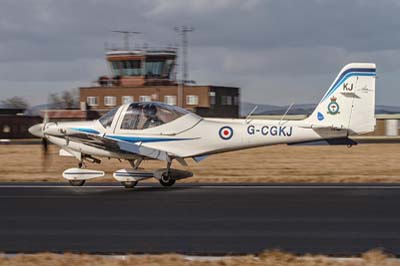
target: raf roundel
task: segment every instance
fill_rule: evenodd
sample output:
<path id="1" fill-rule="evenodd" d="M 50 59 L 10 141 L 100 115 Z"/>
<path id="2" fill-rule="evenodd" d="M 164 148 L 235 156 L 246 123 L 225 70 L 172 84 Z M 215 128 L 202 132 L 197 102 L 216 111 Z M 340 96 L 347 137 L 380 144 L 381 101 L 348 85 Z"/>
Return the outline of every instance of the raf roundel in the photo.
<path id="1" fill-rule="evenodd" d="M 219 133 L 219 135 L 222 139 L 227 140 L 231 139 L 233 135 L 233 130 L 232 128 L 228 126 L 223 126 L 225 127 L 220 128 Z"/>

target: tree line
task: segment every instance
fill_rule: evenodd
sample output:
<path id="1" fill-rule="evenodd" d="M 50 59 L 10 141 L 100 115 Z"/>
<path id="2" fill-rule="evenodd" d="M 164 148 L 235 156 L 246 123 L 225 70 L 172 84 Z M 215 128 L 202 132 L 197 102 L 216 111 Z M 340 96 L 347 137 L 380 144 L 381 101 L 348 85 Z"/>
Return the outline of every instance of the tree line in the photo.
<path id="1" fill-rule="evenodd" d="M 72 90 L 65 90 L 59 93 L 50 93 L 48 97 L 48 102 L 49 108 L 54 109 L 74 109 L 79 108 L 79 89 L 74 89 Z M 30 105 L 28 101 L 22 97 L 18 96 L 14 96 L 0 101 L 2 106 L 8 108 L 14 108 L 27 109 Z"/>

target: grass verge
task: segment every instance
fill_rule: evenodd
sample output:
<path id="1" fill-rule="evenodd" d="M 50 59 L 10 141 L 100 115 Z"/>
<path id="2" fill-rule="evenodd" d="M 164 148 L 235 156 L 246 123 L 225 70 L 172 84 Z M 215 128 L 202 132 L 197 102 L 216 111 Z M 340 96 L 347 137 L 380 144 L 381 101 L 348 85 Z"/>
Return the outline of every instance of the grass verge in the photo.
<path id="1" fill-rule="evenodd" d="M 188 160 L 189 164 L 188 170 L 193 171 L 195 176 L 183 182 L 340 182 L 400 182 L 400 144 L 365 144 L 349 148 L 342 146 L 291 146 L 281 145 L 238 151 L 211 156 L 198 164 Z M 0 181 L 63 181 L 61 174 L 65 169 L 78 166 L 75 158 L 58 156 L 58 148 L 51 144 L 49 156 L 44 160 L 40 145 L 0 145 Z M 96 181 L 113 180 L 112 173 L 118 169 L 130 167 L 128 163 L 115 160 L 102 159 L 101 165 L 88 164 L 88 168 L 105 170 L 107 174 L 106 179 L 99 179 Z M 147 169 L 155 169 L 165 167 L 165 163 L 156 161 L 146 161 L 140 166 Z M 184 168 L 175 162 L 173 167 Z"/>
<path id="2" fill-rule="evenodd" d="M 153 266 L 163 265 L 170 266 L 241 266 L 245 265 L 256 266 L 317 266 L 331 266 L 335 265 L 346 266 L 395 266 L 400 265 L 398 260 L 378 250 L 374 250 L 362 254 L 360 258 L 340 259 L 318 255 L 312 255 L 296 256 L 291 254 L 278 251 L 271 251 L 265 252 L 257 256 L 252 255 L 242 256 L 236 256 L 218 259 L 189 259 L 183 256 L 174 254 L 158 255 L 152 255 L 116 257 L 110 257 L 91 255 L 66 254 L 62 255 L 50 253 L 46 253 L 31 255 L 18 255 L 10 257 L 4 256 L 0 256 L 0 265 L 5 266 L 34 266 L 38 265 L 45 266 L 57 266 L 74 265 L 87 266 L 91 265 L 102 266 L 112 266 L 116 265 L 121 266 L 130 265 Z"/>

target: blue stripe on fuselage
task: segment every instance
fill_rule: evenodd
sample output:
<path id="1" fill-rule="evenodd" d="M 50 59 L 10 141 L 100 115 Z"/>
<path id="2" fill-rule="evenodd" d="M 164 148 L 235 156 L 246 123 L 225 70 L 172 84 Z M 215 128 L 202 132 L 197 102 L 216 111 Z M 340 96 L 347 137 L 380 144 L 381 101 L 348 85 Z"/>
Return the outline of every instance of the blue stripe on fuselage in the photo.
<path id="1" fill-rule="evenodd" d="M 124 136 L 106 135 L 107 138 L 118 140 L 135 143 L 138 142 L 148 143 L 149 142 L 165 142 L 176 141 L 191 140 L 194 138 L 165 138 L 145 137 L 136 137 Z"/>
<path id="2" fill-rule="evenodd" d="M 94 134 L 98 134 L 100 133 L 96 130 L 89 128 L 70 128 L 73 130 L 87 133 Z"/>

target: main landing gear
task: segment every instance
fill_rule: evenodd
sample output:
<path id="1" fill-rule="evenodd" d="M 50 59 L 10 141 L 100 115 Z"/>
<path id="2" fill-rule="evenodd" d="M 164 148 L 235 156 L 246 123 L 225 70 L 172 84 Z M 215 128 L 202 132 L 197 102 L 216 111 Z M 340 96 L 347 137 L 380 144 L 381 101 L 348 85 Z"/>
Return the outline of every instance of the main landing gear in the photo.
<path id="1" fill-rule="evenodd" d="M 129 161 L 134 168 L 120 169 L 113 173 L 113 177 L 122 184 L 125 188 L 129 189 L 133 188 L 137 185 L 139 181 L 150 178 L 154 178 L 158 180 L 161 185 L 165 187 L 170 187 L 174 185 L 176 181 L 181 179 L 186 178 L 193 176 L 193 173 L 188 171 L 176 169 L 171 168 L 171 161 L 167 163 L 167 167 L 163 168 L 153 171 L 146 171 L 137 168 L 142 160 L 139 159 L 138 161 Z M 66 169 L 63 173 L 63 177 L 68 180 L 69 184 L 75 187 L 79 186 L 83 186 L 87 180 L 95 178 L 102 177 L 105 175 L 104 171 L 87 169 L 85 164 L 83 161 L 79 161 L 78 168 L 72 168 Z"/>
<path id="2" fill-rule="evenodd" d="M 84 185 L 87 179 L 104 176 L 104 172 L 102 171 L 98 171 L 94 170 L 86 169 L 86 165 L 82 157 L 78 164 L 78 168 L 72 168 L 68 169 L 63 172 L 63 177 L 67 179 L 70 185 L 75 187 Z M 88 157 L 85 158 L 91 158 L 93 162 L 98 163 L 101 161 L 99 160 L 94 158 Z"/>
<path id="3" fill-rule="evenodd" d="M 69 184 L 72 186 L 82 186 L 84 185 L 86 180 L 69 180 Z"/>
<path id="4" fill-rule="evenodd" d="M 68 180 L 69 184 L 72 186 L 83 186 L 85 184 L 86 180 L 82 180 L 79 179 L 75 180 Z M 78 163 L 78 167 L 79 169 L 86 168 L 86 166 L 82 160 Z"/>
<path id="5" fill-rule="evenodd" d="M 170 187 L 174 185 L 176 181 L 173 177 L 171 171 L 171 163 L 172 163 L 171 161 L 167 163 L 167 171 L 161 174 L 161 178 L 159 180 L 160 184 L 165 187 Z"/>
<path id="6" fill-rule="evenodd" d="M 126 188 L 134 188 L 138 183 L 138 181 L 122 181 L 121 184 Z"/>

